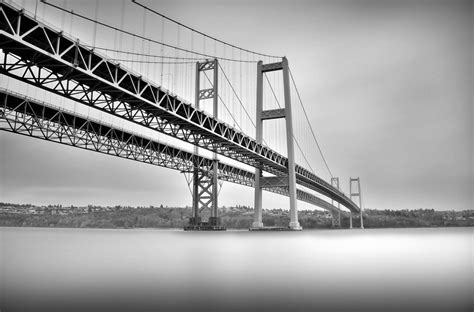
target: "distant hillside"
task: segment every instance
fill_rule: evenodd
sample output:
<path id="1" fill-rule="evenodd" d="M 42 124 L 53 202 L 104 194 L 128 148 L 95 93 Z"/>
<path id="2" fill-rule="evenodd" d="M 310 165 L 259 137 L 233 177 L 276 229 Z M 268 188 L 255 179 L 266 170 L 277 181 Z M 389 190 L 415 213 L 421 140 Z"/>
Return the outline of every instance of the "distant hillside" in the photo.
<path id="1" fill-rule="evenodd" d="M 191 214 L 191 208 L 149 207 L 125 207 L 121 206 L 107 207 L 94 206 L 90 205 L 86 207 L 63 207 L 59 205 L 52 205 L 40 207 L 28 204 L 23 205 L 0 203 L 0 226 L 55 227 L 90 228 L 181 228 L 186 225 Z M 365 228 L 404 227 L 429 227 L 452 226 L 474 226 L 474 210 L 457 211 L 435 211 L 431 209 L 403 210 L 381 210 L 369 209 L 364 212 L 364 224 Z M 228 228 L 243 229 L 249 228 L 252 222 L 253 214 L 253 208 L 244 206 L 219 208 L 221 223 Z M 325 211 L 309 210 L 303 210 L 298 213 L 300 223 L 305 228 L 331 228 L 331 215 Z M 289 222 L 288 211 L 279 209 L 263 210 L 263 223 L 268 226 L 287 226 Z M 343 228 L 348 228 L 350 219 L 344 217 L 340 220 Z M 353 217 L 353 226 L 358 227 L 360 223 L 358 216 Z"/>

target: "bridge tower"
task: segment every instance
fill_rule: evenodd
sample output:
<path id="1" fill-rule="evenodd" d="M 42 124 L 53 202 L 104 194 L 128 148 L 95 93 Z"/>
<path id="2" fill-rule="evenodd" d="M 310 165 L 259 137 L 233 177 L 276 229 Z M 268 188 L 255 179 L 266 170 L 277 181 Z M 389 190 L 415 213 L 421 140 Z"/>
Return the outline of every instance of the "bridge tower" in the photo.
<path id="1" fill-rule="evenodd" d="M 288 158 L 288 175 L 271 177 L 262 177 L 263 164 L 261 162 L 255 172 L 255 180 L 254 219 L 252 225 L 252 229 L 259 229 L 263 228 L 262 215 L 262 188 L 270 188 L 283 187 L 288 188 L 290 203 L 290 219 L 289 228 L 293 230 L 301 230 L 302 228 L 298 222 L 295 161 L 291 101 L 289 73 L 288 59 L 284 56 L 280 62 L 265 64 L 260 60 L 257 64 L 257 87 L 256 110 L 256 139 L 257 143 L 262 144 L 263 136 L 263 121 L 265 120 L 285 118 L 286 124 L 286 134 Z M 263 110 L 263 73 L 282 70 L 283 74 L 284 100 L 285 107 L 283 108 L 268 110 Z"/>
<path id="2" fill-rule="evenodd" d="M 364 228 L 363 221 L 363 214 L 362 199 L 361 195 L 360 178 L 358 177 L 356 178 L 350 178 L 350 197 L 351 201 L 354 197 L 358 197 L 359 201 L 360 214 L 360 228 L 362 229 Z M 352 228 L 352 216 L 350 216 L 350 228 Z M 353 182 L 355 187 L 353 188 Z"/>
<path id="3" fill-rule="evenodd" d="M 192 216 L 190 220 L 190 226 L 184 229 L 224 230 L 224 228 L 219 226 L 220 222 L 218 215 L 218 162 L 217 153 L 214 151 L 213 156 L 212 168 L 206 168 L 209 170 L 202 170 L 205 168 L 199 168 L 198 163 L 194 166 L 192 183 L 193 183 L 192 194 L 193 198 L 192 207 Z M 200 108 L 200 101 L 207 100 L 213 100 L 213 117 L 217 119 L 218 115 L 218 59 L 196 62 L 195 91 L 195 102 L 196 108 Z M 210 88 L 201 89 L 201 74 L 207 71 L 212 72 L 212 82 Z M 210 216 L 207 223 L 201 221 L 200 213 L 205 209 L 210 209 Z M 194 146 L 194 152 L 197 156 L 199 154 L 197 146 Z"/>
<path id="4" fill-rule="evenodd" d="M 338 212 L 332 211 L 332 227 L 335 228 L 340 228 L 341 226 L 341 219 L 340 208 L 340 204 L 341 203 L 337 202 Z M 338 177 L 331 177 L 331 185 L 335 187 L 339 190 L 340 190 L 339 179 Z M 332 199 L 332 203 L 333 207 L 335 205 L 335 201 L 333 200 Z"/>

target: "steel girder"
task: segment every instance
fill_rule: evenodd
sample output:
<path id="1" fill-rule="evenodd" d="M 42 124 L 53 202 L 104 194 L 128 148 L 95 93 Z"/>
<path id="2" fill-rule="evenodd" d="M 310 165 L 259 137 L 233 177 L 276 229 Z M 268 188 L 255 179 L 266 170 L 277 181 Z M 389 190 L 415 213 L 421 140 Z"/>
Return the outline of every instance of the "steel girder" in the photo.
<path id="1" fill-rule="evenodd" d="M 1 73 L 74 100 L 158 131 L 246 164 L 257 167 L 259 163 L 263 164 L 263 170 L 276 175 L 287 175 L 287 158 L 265 146 L 257 143 L 254 139 L 205 113 L 176 96 L 171 94 L 149 81 L 101 55 L 93 50 L 81 45 L 79 41 L 66 37 L 63 33 L 41 23 L 23 12 L 4 3 L 0 3 L 0 47 L 3 51 L 0 67 Z M 359 208 L 351 199 L 322 179 L 300 166 L 296 164 L 297 183 L 338 201 L 352 211 L 358 212 Z"/>
<path id="2" fill-rule="evenodd" d="M 84 116 L 80 116 L 73 112 L 66 111 L 49 104 L 42 103 L 11 91 L 0 89 L 0 130 L 11 132 L 92 151 L 146 163 L 171 169 L 187 172 L 192 171 L 197 165 L 203 173 L 211 176 L 213 163 L 211 159 L 196 155 L 157 141 L 122 129 L 117 129 L 112 125 Z M 218 179 L 246 186 L 253 187 L 255 178 L 254 173 L 226 164 L 218 163 Z M 337 208 L 323 200 L 302 190 L 298 190 L 298 199 L 331 211 Z M 264 189 L 279 194 L 288 196 L 288 188 L 278 188 Z"/>

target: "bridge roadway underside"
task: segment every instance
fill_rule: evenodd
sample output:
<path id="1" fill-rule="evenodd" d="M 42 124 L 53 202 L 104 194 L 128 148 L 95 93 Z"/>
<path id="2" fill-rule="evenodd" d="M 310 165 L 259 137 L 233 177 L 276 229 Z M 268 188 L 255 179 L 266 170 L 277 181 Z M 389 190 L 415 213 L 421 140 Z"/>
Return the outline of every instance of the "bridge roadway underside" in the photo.
<path id="1" fill-rule="evenodd" d="M 205 113 L 194 108 L 191 104 L 168 92 L 139 75 L 132 72 L 82 44 L 77 40 L 66 37 L 63 33 L 41 23 L 22 11 L 4 3 L 0 3 L 0 73 L 4 74 L 121 118 L 125 119 L 206 149 L 254 167 L 262 166 L 264 171 L 279 176 L 285 176 L 288 172 L 287 165 L 288 159 L 267 147 L 257 143 L 254 139 Z M 340 191 L 319 177 L 296 164 L 296 179 L 298 184 L 322 194 L 340 203 L 353 212 L 359 213 L 359 207 Z"/>
<path id="2" fill-rule="evenodd" d="M 0 130 L 12 132 L 49 141 L 106 154 L 190 173 L 195 166 L 207 174 L 212 174 L 212 159 L 186 152 L 179 148 L 168 145 L 132 132 L 117 128 L 112 125 L 84 116 L 80 116 L 73 112 L 65 111 L 51 104 L 45 104 L 10 91 L 0 89 Z M 221 180 L 251 187 L 254 187 L 255 173 L 226 164 L 218 163 L 218 178 Z M 299 189 L 297 193 L 298 199 L 336 213 L 338 208 L 318 197 Z M 288 196 L 288 187 L 264 189 L 279 194 Z"/>

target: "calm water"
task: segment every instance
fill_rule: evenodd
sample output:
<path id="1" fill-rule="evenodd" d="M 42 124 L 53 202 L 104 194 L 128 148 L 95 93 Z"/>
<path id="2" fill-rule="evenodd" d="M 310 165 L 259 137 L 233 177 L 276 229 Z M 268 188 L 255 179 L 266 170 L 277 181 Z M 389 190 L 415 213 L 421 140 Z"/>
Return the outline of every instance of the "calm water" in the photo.
<path id="1" fill-rule="evenodd" d="M 302 232 L 259 232 L 238 231 L 197 233 L 167 230 L 115 230 L 16 228 L 0 228 L 0 271 L 1 311 L 67 311 L 71 310 L 150 311 L 436 311 L 473 311 L 473 228 L 353 230 L 306 230 Z"/>

